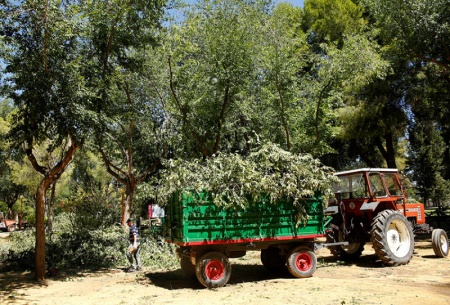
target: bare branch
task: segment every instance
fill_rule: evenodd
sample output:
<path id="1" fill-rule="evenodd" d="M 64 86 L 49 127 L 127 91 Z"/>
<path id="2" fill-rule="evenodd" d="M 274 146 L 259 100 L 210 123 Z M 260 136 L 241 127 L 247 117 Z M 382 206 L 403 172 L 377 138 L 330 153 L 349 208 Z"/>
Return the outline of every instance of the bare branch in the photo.
<path id="1" fill-rule="evenodd" d="M 128 181 L 119 174 L 121 174 L 125 177 L 127 177 L 127 174 L 118 167 L 111 162 L 108 158 L 105 153 L 101 148 L 100 150 L 99 150 L 102 156 L 102 158 L 106 166 L 107 172 L 117 179 L 119 182 L 125 185 L 128 185 Z"/>

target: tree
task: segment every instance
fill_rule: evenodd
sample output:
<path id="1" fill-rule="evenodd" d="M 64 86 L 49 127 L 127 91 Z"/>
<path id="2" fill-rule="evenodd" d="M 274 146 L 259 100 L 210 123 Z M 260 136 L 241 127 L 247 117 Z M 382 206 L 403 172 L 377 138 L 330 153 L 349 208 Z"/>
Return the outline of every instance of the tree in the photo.
<path id="1" fill-rule="evenodd" d="M 81 30 L 76 6 L 69 2 L 49 1 L 28 2 L 6 1 L 1 4 L 0 18 L 3 22 L 0 27 L 3 38 L 4 46 L 0 57 L 6 62 L 2 72 L 6 73 L 7 81 L 2 84 L 2 94 L 10 98 L 19 110 L 10 133 L 17 145 L 23 145 L 26 154 L 34 169 L 41 174 L 41 180 L 35 194 L 36 204 L 35 279 L 42 281 L 45 276 L 45 228 L 44 219 L 46 194 L 49 187 L 57 181 L 70 163 L 75 153 L 82 145 L 85 128 L 82 121 L 86 98 L 83 89 L 83 79 L 79 72 L 80 63 L 79 50 L 81 40 L 78 36 Z M 50 153 L 57 147 L 61 148 L 57 162 L 48 167 L 41 164 L 35 154 L 34 146 L 51 138 Z"/>
<path id="2" fill-rule="evenodd" d="M 8 100 L 2 100 L 0 103 L 0 141 L 1 139 L 0 146 L 0 174 L 1 176 L 6 169 L 7 171 L 7 162 L 10 158 L 13 152 L 10 141 L 9 141 L 7 136 L 11 128 L 11 124 L 9 121 L 8 117 L 11 118 L 11 113 L 13 112 L 13 108 Z"/>
<path id="3" fill-rule="evenodd" d="M 413 148 L 409 158 L 409 169 L 412 173 L 412 177 L 416 183 L 418 192 L 426 203 L 429 199 L 438 204 L 443 202 L 450 197 L 449 186 L 449 182 L 443 179 L 441 174 L 443 167 L 442 162 L 443 158 L 443 154 L 446 148 L 440 132 L 436 129 L 436 125 L 428 124 L 425 120 L 425 123 L 421 122 L 417 122 L 410 129 L 414 131 L 410 136 L 410 144 Z"/>
<path id="4" fill-rule="evenodd" d="M 330 93 L 337 102 L 334 107 L 337 114 L 332 120 L 334 128 L 335 138 L 326 142 L 340 154 L 335 157 L 330 149 L 325 158 L 339 168 L 347 166 L 341 162 L 341 155 L 352 156 L 351 163 L 362 161 L 369 166 L 380 166 L 397 167 L 397 159 L 402 148 L 402 141 L 406 128 L 406 113 L 402 103 L 404 91 L 403 82 L 398 77 L 404 72 L 400 69 L 393 77 L 392 70 L 406 63 L 400 59 L 394 61 L 380 45 L 380 39 L 374 26 L 363 18 L 368 15 L 356 1 L 310 0 L 305 3 L 305 19 L 304 26 L 310 27 L 310 40 L 313 50 L 330 63 L 319 68 L 325 81 L 318 83 L 317 97 L 326 97 Z M 334 8 L 340 13 L 334 16 L 330 8 Z"/>
<path id="5" fill-rule="evenodd" d="M 210 157 L 220 151 L 248 151 L 252 135 L 249 116 L 250 103 L 258 103 L 254 96 L 254 91 L 259 89 L 257 67 L 261 44 L 261 26 L 265 20 L 268 7 L 265 1 L 240 1 L 207 0 L 199 2 L 186 13 L 186 17 L 181 25 L 170 27 L 170 55 L 168 60 L 169 78 L 171 98 L 167 107 L 175 121 L 180 122 L 178 129 L 183 136 L 186 151 L 191 151 L 191 156 Z"/>
<path id="6" fill-rule="evenodd" d="M 13 218 L 13 206 L 19 197 L 24 191 L 23 187 L 13 182 L 11 178 L 11 167 L 10 163 L 14 158 L 18 156 L 7 136 L 11 127 L 10 121 L 12 118 L 13 108 L 7 100 L 0 101 L 0 200 L 6 204 L 7 209 L 6 211 L 9 218 Z"/>
<path id="7" fill-rule="evenodd" d="M 101 136 L 97 135 L 96 142 L 107 171 L 114 179 L 125 186 L 125 205 L 123 225 L 132 212 L 132 205 L 135 194 L 136 187 L 150 176 L 155 174 L 160 166 L 160 160 L 168 153 L 168 139 L 164 138 L 165 119 L 159 101 L 154 97 L 148 95 L 147 84 L 143 79 L 134 78 L 125 81 L 122 88 L 123 92 L 118 91 L 117 101 L 115 105 L 119 106 L 115 115 L 107 124 L 103 125 L 104 132 Z M 122 101 L 126 101 L 125 106 Z"/>
<path id="8" fill-rule="evenodd" d="M 308 65 L 310 54 L 305 34 L 301 30 L 301 9 L 281 2 L 274 10 L 263 29 L 265 40 L 262 45 L 260 54 L 261 60 L 262 79 L 259 96 L 259 101 L 252 110 L 254 114 L 251 121 L 258 122 L 257 131 L 259 135 L 283 146 L 289 151 L 294 146 L 298 149 L 298 140 L 294 131 L 297 130 L 296 125 L 303 125 L 295 115 L 301 90 L 300 85 L 303 69 Z"/>
<path id="9" fill-rule="evenodd" d="M 380 30 L 380 38 L 386 46 L 386 54 L 392 59 L 403 58 L 403 66 L 397 74 L 405 85 L 403 89 L 403 100 L 405 111 L 408 111 L 409 126 L 408 133 L 410 138 L 408 167 L 418 183 L 418 188 L 425 200 L 433 196 L 434 201 L 439 202 L 446 198 L 446 180 L 450 179 L 450 168 L 447 164 L 450 159 L 450 152 L 448 148 L 450 141 L 450 130 L 447 117 L 450 107 L 448 96 L 448 91 L 450 80 L 450 30 L 448 26 L 450 18 L 448 1 L 420 1 L 416 0 L 396 1 L 378 1 L 366 0 L 361 2 L 366 5 L 368 12 Z M 440 194 L 443 198 L 438 198 L 434 194 Z"/>
<path id="10" fill-rule="evenodd" d="M 403 157 L 398 153 L 401 152 L 402 140 L 406 131 L 407 123 L 407 116 L 404 107 L 404 95 L 405 85 L 400 76 L 403 71 L 399 68 L 397 73 L 388 75 L 385 79 L 377 79 L 363 87 L 359 93 L 354 99 L 349 101 L 346 105 L 340 112 L 341 130 L 340 137 L 350 142 L 351 144 L 350 148 L 356 151 L 361 159 L 370 167 L 380 167 L 397 168 L 397 159 Z"/>
<path id="11" fill-rule="evenodd" d="M 322 53 L 311 73 L 310 79 L 304 83 L 303 92 L 306 98 L 307 123 L 303 125 L 304 131 L 316 136 L 308 145 L 313 145 L 316 156 L 333 153 L 333 149 L 330 145 L 336 138 L 347 139 L 355 136 L 355 131 L 367 138 L 370 134 L 366 131 L 371 127 L 359 123 L 359 116 L 366 115 L 362 110 L 368 110 L 367 117 L 374 110 L 368 106 L 364 90 L 370 84 L 385 78 L 389 71 L 389 63 L 380 56 L 377 44 L 367 34 L 356 34 L 342 39 L 341 45 L 332 43 L 321 45 Z M 374 121 L 381 119 L 383 117 L 376 117 Z M 388 123 L 386 129 L 392 128 Z M 381 143 L 377 148 L 382 148 Z"/>
<path id="12" fill-rule="evenodd" d="M 446 81 L 450 81 L 450 29 L 448 25 L 450 18 L 449 4 L 447 0 L 407 0 L 403 1 L 377 0 L 363 0 L 362 3 L 366 4 L 370 12 L 375 18 L 377 22 L 377 26 L 381 29 L 383 38 L 390 42 L 392 42 L 398 53 L 405 54 L 410 58 L 418 59 L 439 66 L 441 75 Z"/>
<path id="13" fill-rule="evenodd" d="M 303 29 L 305 32 L 310 31 L 310 41 L 319 44 L 325 42 L 334 42 L 340 45 L 342 44 L 344 37 L 362 32 L 367 22 L 363 19 L 363 10 L 355 1 L 349 0 L 306 0 L 304 4 L 304 8 Z"/>
<path id="14" fill-rule="evenodd" d="M 130 217 L 136 186 L 157 170 L 159 159 L 167 153 L 168 148 L 162 144 L 161 136 L 157 131 L 164 121 L 159 100 L 151 95 L 144 78 L 145 56 L 153 53 L 147 50 L 156 47 L 165 0 L 151 1 L 139 1 L 125 2 L 121 1 L 86 3 L 84 9 L 88 23 L 92 25 L 88 34 L 87 48 L 85 56 L 89 59 L 84 75 L 91 92 L 95 92 L 92 111 L 96 112 L 96 118 L 93 123 L 95 143 L 105 164 L 108 173 L 126 187 L 125 219 Z"/>

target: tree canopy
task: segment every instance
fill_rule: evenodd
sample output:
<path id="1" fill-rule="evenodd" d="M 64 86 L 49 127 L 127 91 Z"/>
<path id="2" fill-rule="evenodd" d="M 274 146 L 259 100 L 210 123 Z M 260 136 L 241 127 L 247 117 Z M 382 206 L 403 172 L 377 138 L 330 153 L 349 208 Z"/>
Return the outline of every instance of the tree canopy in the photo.
<path id="1" fill-rule="evenodd" d="M 417 199 L 430 203 L 448 204 L 450 173 L 450 126 L 447 118 L 450 112 L 450 28 L 450 8 L 447 0 L 305 0 L 303 9 L 274 1 L 202 0 L 186 3 L 179 1 L 66 1 L 54 0 L 12 1 L 0 2 L 0 182 L 0 201 L 13 210 L 21 194 L 27 203 L 35 199 L 36 235 L 36 277 L 43 280 L 45 273 L 45 214 L 53 201 L 56 212 L 81 210 L 90 204 L 103 211 L 111 209 L 117 217 L 116 206 L 124 195 L 126 217 L 138 215 L 153 197 L 160 200 L 179 187 L 207 188 L 219 204 L 245 204 L 246 196 L 266 193 L 274 199 L 286 197 L 298 200 L 319 190 L 329 194 L 329 171 L 362 167 L 398 167 L 412 178 Z M 307 171 L 309 179 L 302 180 Z"/>

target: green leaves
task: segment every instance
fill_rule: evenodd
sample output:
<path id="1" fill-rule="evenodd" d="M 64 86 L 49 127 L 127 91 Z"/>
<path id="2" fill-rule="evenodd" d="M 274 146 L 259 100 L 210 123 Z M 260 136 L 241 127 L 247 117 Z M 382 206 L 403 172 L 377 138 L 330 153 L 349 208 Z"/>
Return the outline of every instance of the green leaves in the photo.
<path id="1" fill-rule="evenodd" d="M 450 5 L 448 0 L 406 0 L 402 1 L 380 0 L 366 0 L 362 1 L 377 20 L 377 25 L 382 31 L 382 37 L 396 48 L 396 52 L 406 54 L 411 57 L 436 64 L 443 68 L 449 73 L 450 69 L 450 59 L 448 55 L 448 47 L 450 44 Z"/>
<path id="2" fill-rule="evenodd" d="M 207 158 L 219 151 L 224 147 L 244 146 L 245 141 L 242 135 L 242 122 L 247 115 L 244 111 L 252 101 L 247 97 L 251 93 L 258 78 L 258 63 L 262 37 L 261 26 L 264 22 L 266 5 L 259 2 L 208 0 L 198 2 L 196 6 L 186 12 L 186 17 L 181 26 L 170 27 L 170 50 L 169 59 L 171 98 L 169 105 L 173 117 L 180 122 L 185 140 L 191 156 L 201 154 Z"/>
<path id="3" fill-rule="evenodd" d="M 252 200 L 260 200 L 262 196 L 268 196 L 272 204 L 282 199 L 292 200 L 299 205 L 302 198 L 312 197 L 318 191 L 326 198 L 332 194 L 331 185 L 335 179 L 332 175 L 331 168 L 324 166 L 317 160 L 308 155 L 298 155 L 290 153 L 271 143 L 262 146 L 257 150 L 245 157 L 235 154 L 219 154 L 204 161 L 196 160 L 189 161 L 185 160 L 170 160 L 165 163 L 166 168 L 162 173 L 151 195 L 158 198 L 159 204 L 164 205 L 172 194 L 181 189 L 192 189 L 196 191 L 205 190 L 210 193 L 215 204 L 226 208 L 247 206 Z"/>
<path id="4" fill-rule="evenodd" d="M 319 43 L 326 41 L 336 42 L 340 42 L 344 36 L 361 32 L 367 22 L 362 17 L 363 11 L 360 6 L 355 3 L 355 1 L 347 0 L 305 0 L 305 8 L 304 27 L 311 30 L 311 38 L 315 41 Z"/>

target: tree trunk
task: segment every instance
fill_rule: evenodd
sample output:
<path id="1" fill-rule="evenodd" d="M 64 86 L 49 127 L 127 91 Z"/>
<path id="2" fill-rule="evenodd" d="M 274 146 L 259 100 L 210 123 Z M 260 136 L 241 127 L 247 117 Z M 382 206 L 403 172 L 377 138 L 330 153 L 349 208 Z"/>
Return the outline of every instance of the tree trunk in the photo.
<path id="1" fill-rule="evenodd" d="M 60 161 L 52 168 L 48 168 L 41 166 L 33 153 L 33 139 L 31 138 L 27 144 L 26 153 L 33 167 L 37 172 L 41 173 L 44 177 L 40 183 L 35 195 L 36 199 L 36 231 L 35 254 L 35 279 L 38 281 L 45 281 L 45 260 L 46 256 L 45 247 L 45 203 L 46 193 L 51 184 L 56 182 L 70 163 L 76 150 L 81 147 L 74 144 L 69 134 L 66 149 L 68 150 L 61 157 Z"/>
<path id="2" fill-rule="evenodd" d="M 132 205 L 134 196 L 135 188 L 136 187 L 129 188 L 127 187 L 125 203 L 125 207 L 124 214 L 125 221 L 130 218 L 131 218 L 132 210 Z"/>
<path id="3" fill-rule="evenodd" d="M 386 133 L 384 137 L 386 145 L 386 160 L 388 168 L 397 168 L 395 156 L 395 154 L 394 139 L 392 133 L 388 132 L 389 133 Z"/>
<path id="4" fill-rule="evenodd" d="M 52 183 L 51 192 L 48 209 L 48 220 L 47 231 L 51 234 L 53 231 L 53 212 L 55 195 L 56 185 L 56 181 Z"/>
<path id="5" fill-rule="evenodd" d="M 51 177 L 45 177 L 41 182 L 36 192 L 36 229 L 35 252 L 35 279 L 39 281 L 44 281 L 45 277 L 45 272 L 46 268 L 45 259 L 46 255 L 45 246 L 45 202 L 46 192 L 49 187 L 51 183 Z"/>
<path id="6" fill-rule="evenodd" d="M 385 142 L 386 148 L 384 147 L 382 142 L 380 138 L 376 138 L 375 141 L 376 145 L 386 162 L 388 168 L 396 168 L 395 152 L 394 148 L 393 137 L 391 133 L 387 132 L 383 137 L 383 138 Z"/>

